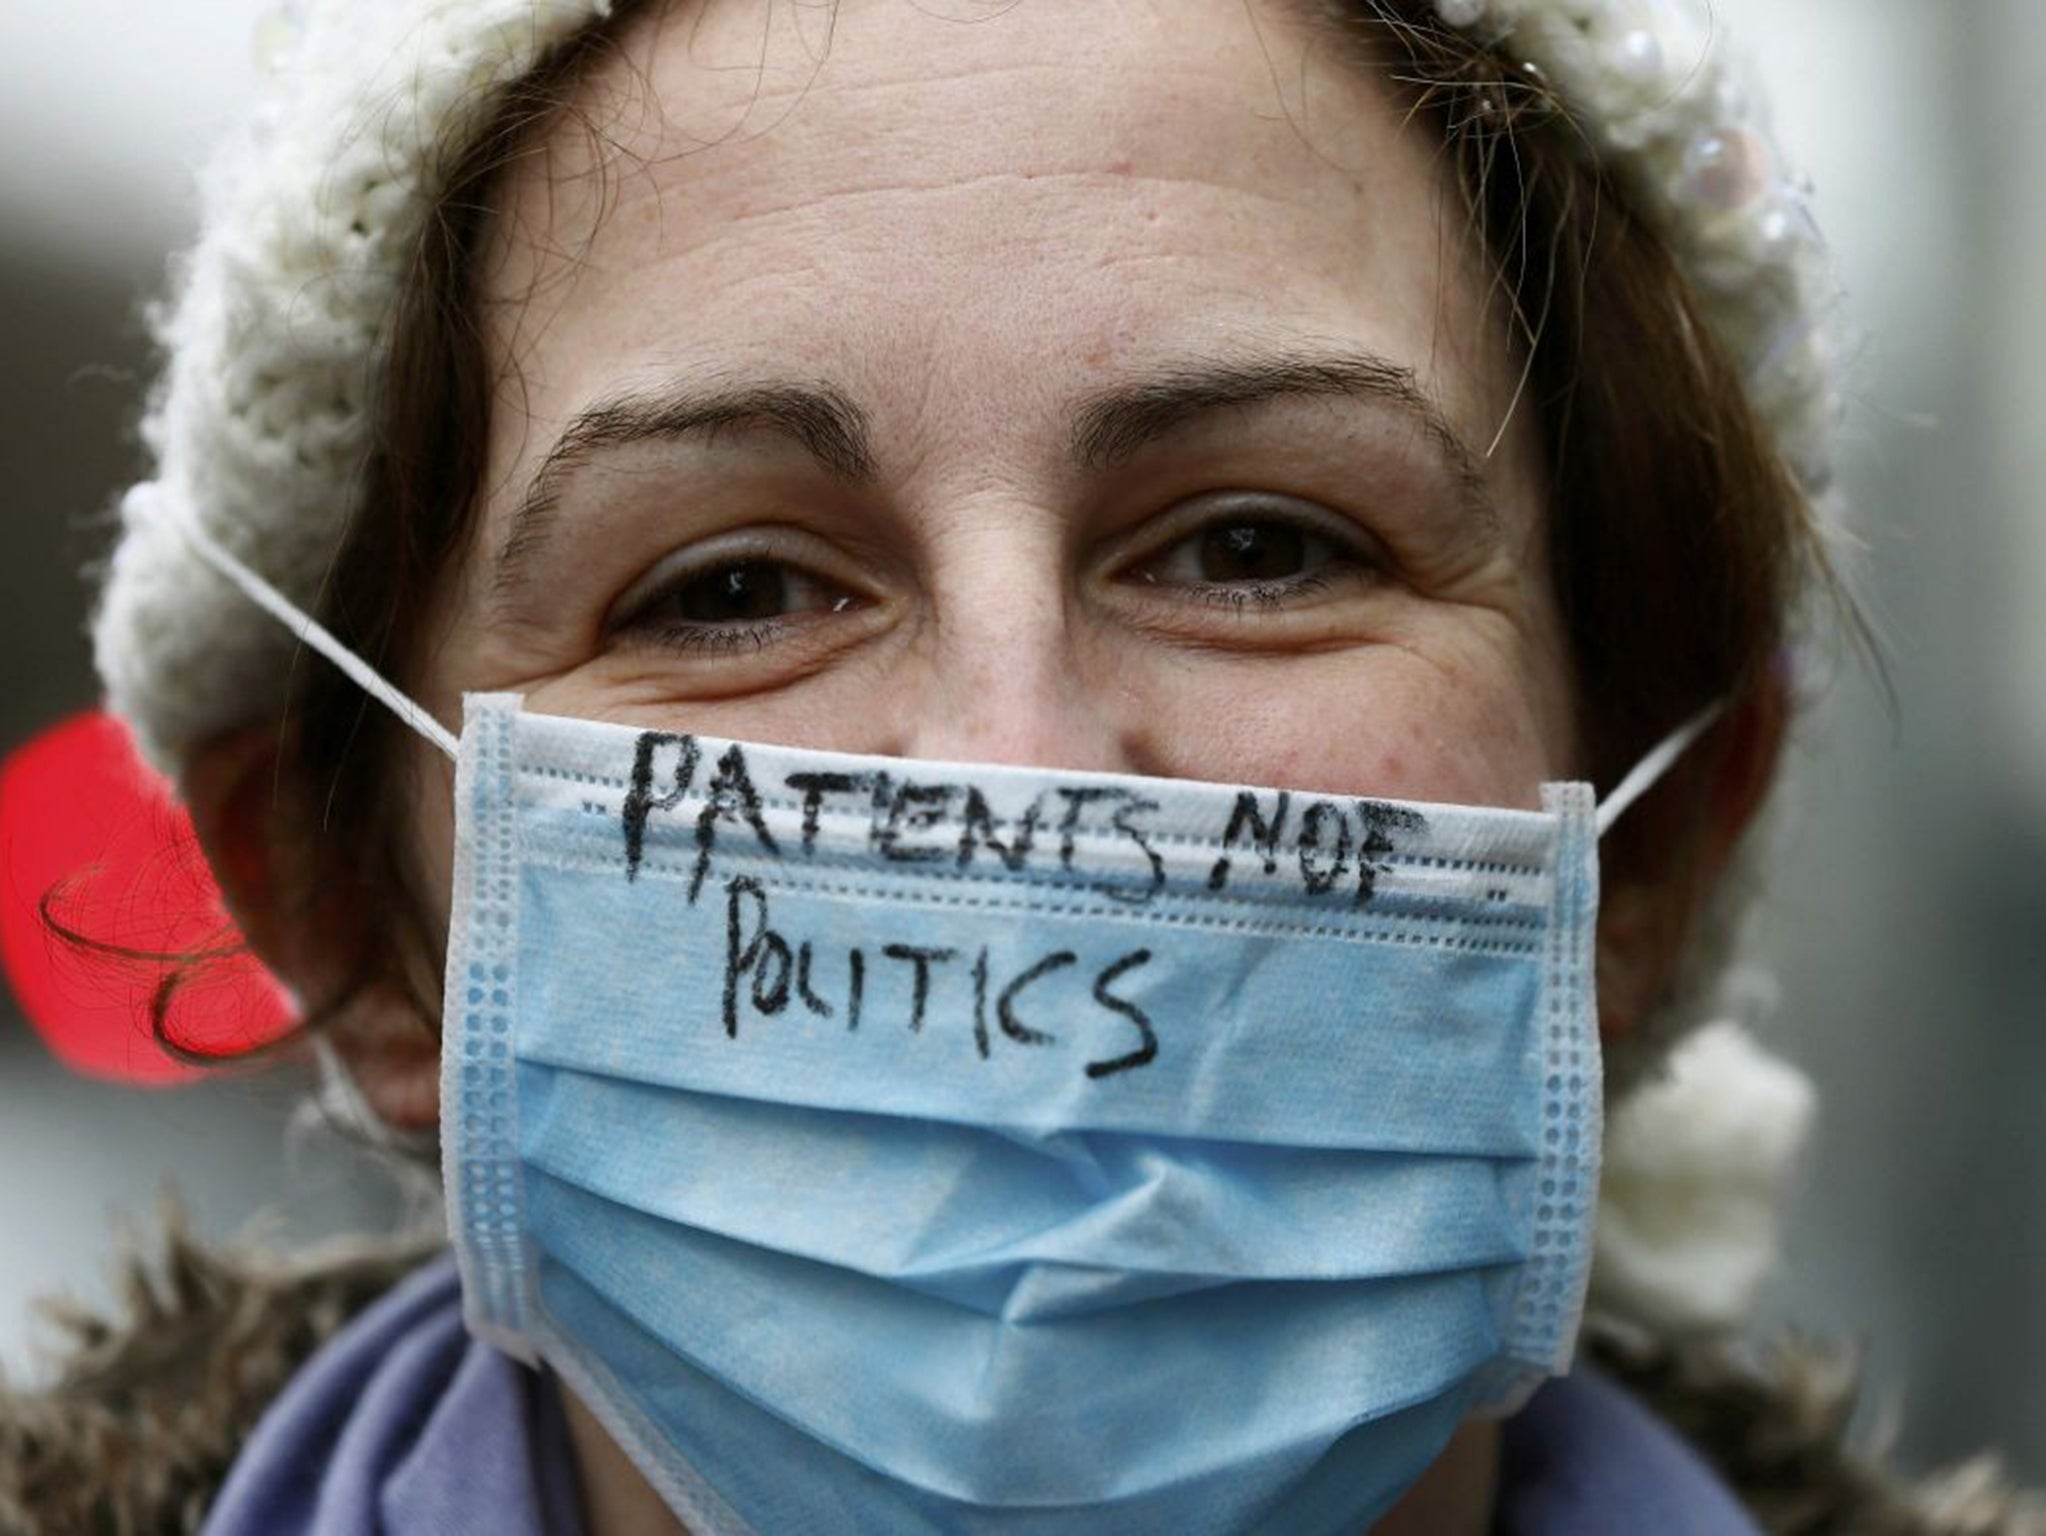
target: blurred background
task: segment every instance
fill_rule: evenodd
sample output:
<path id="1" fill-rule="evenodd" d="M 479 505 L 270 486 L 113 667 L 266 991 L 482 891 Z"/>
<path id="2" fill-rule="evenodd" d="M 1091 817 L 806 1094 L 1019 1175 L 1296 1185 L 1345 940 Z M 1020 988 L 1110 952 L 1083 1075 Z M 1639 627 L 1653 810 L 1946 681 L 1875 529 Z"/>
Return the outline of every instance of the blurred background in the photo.
<path id="1" fill-rule="evenodd" d="M 1770 1041 L 1821 1085 L 1821 1118 L 1769 1318 L 1865 1345 L 1872 1429 L 1893 1423 L 1903 1459 L 1920 1468 L 1999 1445 L 2026 1480 L 2046 1484 L 2046 168 L 2046 8 L 2025 0 L 1715 0 L 1717 12 L 1775 88 L 1780 136 L 1817 183 L 1817 213 L 1836 243 L 1860 347 L 1845 488 L 1867 548 L 1858 586 L 1889 651 L 1899 710 L 1853 665 L 1825 663 L 1793 754 L 1785 860 L 1767 930 L 1783 998 Z M 0 752 L 93 700 L 80 572 L 102 551 L 109 500 L 138 462 L 131 431 L 147 368 L 139 311 L 193 222 L 193 165 L 254 86 L 257 0 L 6 0 L 0 103 Z M 117 1215 L 147 1226 L 159 1187 L 174 1180 L 207 1235 L 230 1237 L 268 1210 L 271 1231 L 293 1238 L 389 1218 L 394 1190 L 331 1134 L 286 1132 L 306 1080 L 290 1073 L 147 1093 L 77 1078 L 57 1065 L 0 996 L 0 1370 L 36 1372 L 34 1294 L 104 1295 Z"/>

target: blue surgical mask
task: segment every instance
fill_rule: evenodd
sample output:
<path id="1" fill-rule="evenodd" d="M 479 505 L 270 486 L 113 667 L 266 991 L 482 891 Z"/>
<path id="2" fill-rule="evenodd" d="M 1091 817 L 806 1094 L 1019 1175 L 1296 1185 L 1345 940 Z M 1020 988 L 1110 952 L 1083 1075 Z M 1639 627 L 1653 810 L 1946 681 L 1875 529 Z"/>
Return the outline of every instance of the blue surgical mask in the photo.
<path id="1" fill-rule="evenodd" d="M 471 695 L 459 743 L 350 655 L 350 672 L 458 758 L 455 875 L 444 1016 L 443 1142 L 452 1227 L 472 1330 L 565 1378 L 692 1532 L 1361 1533 L 1390 1508 L 1472 1416 L 1505 1414 L 1570 1361 L 1587 1279 L 1600 1145 L 1600 1068 L 1593 986 L 1598 834 L 1705 724 L 1678 733 L 1599 808 L 1585 783 L 1547 785 L 1541 811 L 1404 803 L 1231 785 L 801 751 L 524 713 L 515 695 Z M 340 647 L 214 545 L 208 557 L 321 649 Z"/>

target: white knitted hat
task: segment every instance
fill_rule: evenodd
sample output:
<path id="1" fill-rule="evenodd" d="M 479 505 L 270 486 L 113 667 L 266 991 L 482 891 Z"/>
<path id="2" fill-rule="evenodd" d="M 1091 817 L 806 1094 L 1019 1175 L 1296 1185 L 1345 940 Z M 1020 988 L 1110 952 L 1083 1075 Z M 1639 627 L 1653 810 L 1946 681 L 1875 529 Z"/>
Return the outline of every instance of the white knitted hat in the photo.
<path id="1" fill-rule="evenodd" d="M 271 86 L 250 129 L 224 149 L 203 176 L 200 234 L 156 323 L 167 365 L 142 426 L 155 472 L 129 492 L 94 626 L 95 655 L 112 710 L 129 723 L 147 757 L 174 773 L 190 746 L 275 709 L 290 671 L 295 641 L 275 621 L 229 588 L 151 507 L 168 500 L 310 613 L 346 530 L 370 444 L 367 404 L 401 283 L 444 170 L 445 147 L 488 116 L 496 89 L 525 75 L 553 47 L 610 10 L 611 0 L 311 0 L 270 24 Z M 1787 461 L 1814 495 L 1825 487 L 1837 403 L 1823 325 L 1832 292 L 1822 248 L 1798 186 L 1782 169 L 1748 93 L 1685 0 L 1434 0 L 1441 18 L 1522 60 L 1558 93 L 1673 247 Z"/>

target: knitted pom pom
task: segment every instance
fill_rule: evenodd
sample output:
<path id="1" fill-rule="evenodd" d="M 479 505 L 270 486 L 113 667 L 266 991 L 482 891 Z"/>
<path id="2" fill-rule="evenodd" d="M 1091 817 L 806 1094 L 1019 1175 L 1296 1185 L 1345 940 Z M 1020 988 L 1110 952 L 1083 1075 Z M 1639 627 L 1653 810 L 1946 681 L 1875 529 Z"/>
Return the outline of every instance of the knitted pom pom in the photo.
<path id="1" fill-rule="evenodd" d="M 1591 1293 L 1591 1308 L 1667 1333 L 1727 1332 L 1745 1323 L 1760 1287 L 1776 1260 L 1778 1220 L 1790 1177 L 1813 1117 L 1814 1094 L 1808 1079 L 1791 1065 L 1765 1052 L 1740 1024 L 1723 1021 L 1702 1026 L 1672 1050 L 1664 1079 L 1644 1084 L 1609 1113 Z"/>

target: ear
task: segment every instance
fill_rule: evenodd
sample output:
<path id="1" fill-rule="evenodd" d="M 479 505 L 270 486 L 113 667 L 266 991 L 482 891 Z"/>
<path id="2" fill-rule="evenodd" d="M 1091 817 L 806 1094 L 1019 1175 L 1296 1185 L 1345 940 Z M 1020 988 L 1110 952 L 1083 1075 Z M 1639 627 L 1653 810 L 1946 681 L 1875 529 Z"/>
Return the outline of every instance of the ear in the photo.
<path id="1" fill-rule="evenodd" d="M 1718 882 L 1773 783 L 1791 711 L 1788 678 L 1773 668 L 1766 678 L 1743 694 L 1692 748 L 1671 774 L 1623 818 L 1624 842 L 1609 838 L 1603 857 L 1597 957 L 1597 985 L 1601 1034 L 1608 1043 L 1626 1038 L 1670 995 L 1698 912 Z"/>
<path id="2" fill-rule="evenodd" d="M 363 974 L 363 957 L 389 936 L 375 932 L 376 915 L 362 909 L 361 883 L 320 865 L 316 815 L 305 803 L 306 795 L 281 772 L 281 742 L 274 729 L 257 727 L 225 735 L 193 751 L 183 768 L 179 787 L 230 914 L 253 953 L 312 1013 L 332 1020 L 321 1025 L 373 1110 L 396 1130 L 429 1130 L 438 1123 L 438 1036 L 402 988 Z"/>

